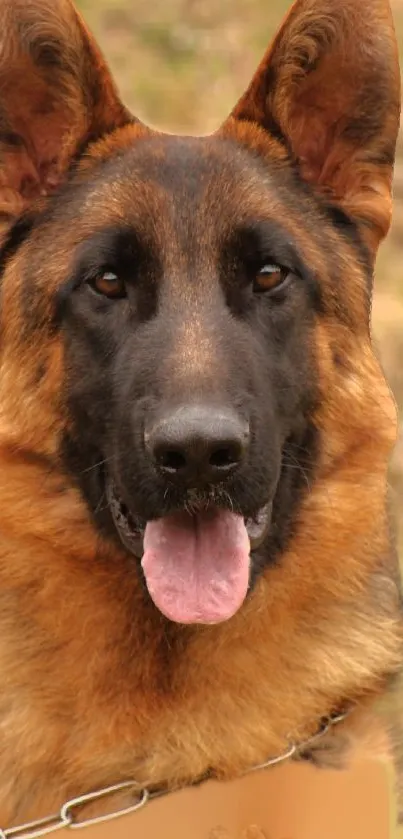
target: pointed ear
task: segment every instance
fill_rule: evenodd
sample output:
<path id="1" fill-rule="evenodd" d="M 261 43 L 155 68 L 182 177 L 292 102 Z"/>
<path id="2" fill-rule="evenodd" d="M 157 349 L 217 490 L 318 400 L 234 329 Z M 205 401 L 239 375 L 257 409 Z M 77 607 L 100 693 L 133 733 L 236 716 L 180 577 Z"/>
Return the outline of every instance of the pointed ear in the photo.
<path id="1" fill-rule="evenodd" d="M 362 227 L 363 235 L 374 252 L 388 230 L 391 217 L 391 184 L 400 110 L 400 79 L 396 41 L 388 0 L 296 0 L 271 47 L 261 63 L 248 89 L 221 130 L 233 132 L 240 120 L 254 123 L 278 137 L 298 166 L 303 179 L 341 205 Z"/>
<path id="2" fill-rule="evenodd" d="M 0 220 L 7 223 L 39 196 L 48 193 L 60 184 L 77 149 L 117 127 L 129 122 L 131 118 L 119 100 L 108 69 L 97 47 L 80 17 L 68 0 L 0 0 L 1 29 L 0 34 Z"/>

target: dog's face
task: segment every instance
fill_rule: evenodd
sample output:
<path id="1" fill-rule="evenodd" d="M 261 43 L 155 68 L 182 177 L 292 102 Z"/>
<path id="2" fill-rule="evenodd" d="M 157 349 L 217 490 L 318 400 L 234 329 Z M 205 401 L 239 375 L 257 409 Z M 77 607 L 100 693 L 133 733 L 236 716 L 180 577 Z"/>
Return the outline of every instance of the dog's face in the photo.
<path id="1" fill-rule="evenodd" d="M 63 457 L 89 503 L 97 524 L 109 538 L 118 535 L 127 549 L 142 563 L 149 588 L 165 614 L 179 621 L 213 621 L 231 616 L 245 598 L 248 583 L 275 555 L 287 532 L 317 447 L 311 419 L 317 387 L 313 334 L 315 318 L 321 310 L 321 292 L 313 267 L 287 221 L 297 200 L 300 231 L 304 231 L 305 194 L 291 174 L 280 177 L 275 165 L 266 167 L 228 139 L 184 140 L 157 137 L 140 141 L 120 157 L 114 157 L 97 172 L 96 198 L 88 215 L 94 181 L 68 189 L 56 224 L 87 228 L 81 242 L 71 249 L 69 269 L 56 293 L 57 322 L 63 336 L 67 374 L 65 395 L 71 423 L 62 440 Z M 46 235 L 58 240 L 51 215 L 46 222 Z M 313 230 L 311 236 L 319 251 L 320 241 Z M 216 586 L 227 586 L 222 596 Z M 153 578 L 162 569 L 163 580 Z M 202 578 L 192 583 L 195 572 Z"/>
<path id="2" fill-rule="evenodd" d="M 19 447 L 37 450 L 64 470 L 83 495 L 101 539 L 113 542 L 136 563 L 154 603 L 166 617 L 179 623 L 215 623 L 229 619 L 241 606 L 259 575 L 279 557 L 297 530 L 304 494 L 355 446 L 358 430 L 377 441 L 376 462 L 384 461 L 394 432 L 382 380 L 368 344 L 372 271 L 376 249 L 389 224 L 391 173 L 399 114 L 399 84 L 390 18 L 385 0 L 371 0 L 363 17 L 358 0 L 347 0 L 336 7 L 325 0 L 299 0 L 241 102 L 217 134 L 204 138 L 177 138 L 158 134 L 133 121 L 121 106 L 100 57 L 70 5 L 41 2 L 27 10 L 20 4 L 6 10 L 9 61 L 0 68 L 4 83 L 2 200 L 5 216 L 18 216 L 6 234 L 2 255 L 3 426 L 19 438 Z M 358 19 L 363 35 L 359 45 L 351 35 Z M 357 86 L 350 84 L 359 67 Z"/>

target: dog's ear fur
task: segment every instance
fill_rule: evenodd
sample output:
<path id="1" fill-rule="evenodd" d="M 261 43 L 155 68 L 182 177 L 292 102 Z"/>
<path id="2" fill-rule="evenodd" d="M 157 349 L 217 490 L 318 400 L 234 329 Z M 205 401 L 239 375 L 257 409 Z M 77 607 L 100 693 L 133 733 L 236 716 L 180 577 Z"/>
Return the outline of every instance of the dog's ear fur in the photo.
<path id="1" fill-rule="evenodd" d="M 49 192 L 59 185 L 77 149 L 89 142 L 130 121 L 130 117 L 118 98 L 110 73 L 94 41 L 69 0 L 0 0 L 0 220 L 7 224 L 39 196 Z"/>
<path id="2" fill-rule="evenodd" d="M 391 185 L 400 111 L 400 79 L 396 39 L 388 0 L 296 0 L 274 41 L 261 63 L 250 85 L 222 129 L 226 133 L 240 130 L 240 123 L 252 123 L 279 139 L 286 147 L 299 168 L 302 178 L 342 205 L 343 209 L 361 225 L 363 233 L 373 253 L 389 229 L 391 217 Z"/>

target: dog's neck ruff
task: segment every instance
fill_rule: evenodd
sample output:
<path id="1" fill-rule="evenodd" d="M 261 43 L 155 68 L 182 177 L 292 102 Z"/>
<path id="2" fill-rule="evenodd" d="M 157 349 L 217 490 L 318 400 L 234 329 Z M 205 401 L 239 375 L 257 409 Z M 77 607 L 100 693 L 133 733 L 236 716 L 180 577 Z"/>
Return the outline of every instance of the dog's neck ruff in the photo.
<path id="1" fill-rule="evenodd" d="M 142 788 L 133 780 L 127 780 L 118 784 L 81 795 L 64 803 L 61 807 L 58 814 L 35 821 L 10 828 L 0 829 L 0 839 L 37 839 L 62 829 L 78 829 L 92 826 L 107 822 L 135 812 L 157 798 L 179 791 L 182 787 L 159 787 L 154 789 L 147 787 Z M 288 749 L 280 755 L 270 759 L 245 771 L 244 775 L 271 767 L 302 756 L 328 734 L 332 727 L 344 721 L 350 711 L 344 710 L 322 719 L 317 732 L 310 738 L 300 743 L 291 743 Z M 85 808 L 99 802 L 111 802 L 109 813 L 85 819 Z M 117 809 L 113 809 L 113 800 L 124 795 L 130 800 L 127 805 Z M 209 773 L 188 786 L 196 786 L 214 778 L 214 775 Z"/>

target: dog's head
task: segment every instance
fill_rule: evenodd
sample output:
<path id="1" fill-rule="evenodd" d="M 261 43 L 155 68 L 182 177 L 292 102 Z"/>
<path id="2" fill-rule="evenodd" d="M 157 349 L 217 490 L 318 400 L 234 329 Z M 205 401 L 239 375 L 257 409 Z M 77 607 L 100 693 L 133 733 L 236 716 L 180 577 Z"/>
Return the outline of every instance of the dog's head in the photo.
<path id="1" fill-rule="evenodd" d="M 223 621 L 237 612 L 254 580 L 278 557 L 297 530 L 305 493 L 345 467 L 358 448 L 360 469 L 381 477 L 379 493 L 383 494 L 386 460 L 394 434 L 394 410 L 370 346 L 369 327 L 372 275 L 376 251 L 390 224 L 392 172 L 400 106 L 398 61 L 388 1 L 384 0 L 297 0 L 243 97 L 220 129 L 213 136 L 198 138 L 167 136 L 145 127 L 123 108 L 99 51 L 68 0 L 2 0 L 2 51 L 0 55 L 0 210 L 5 233 L 2 251 L 0 421 L 1 443 L 41 456 L 68 474 L 89 506 L 96 532 L 141 563 L 150 595 L 166 617 L 182 623 Z M 355 487 L 363 473 L 355 465 Z"/>

